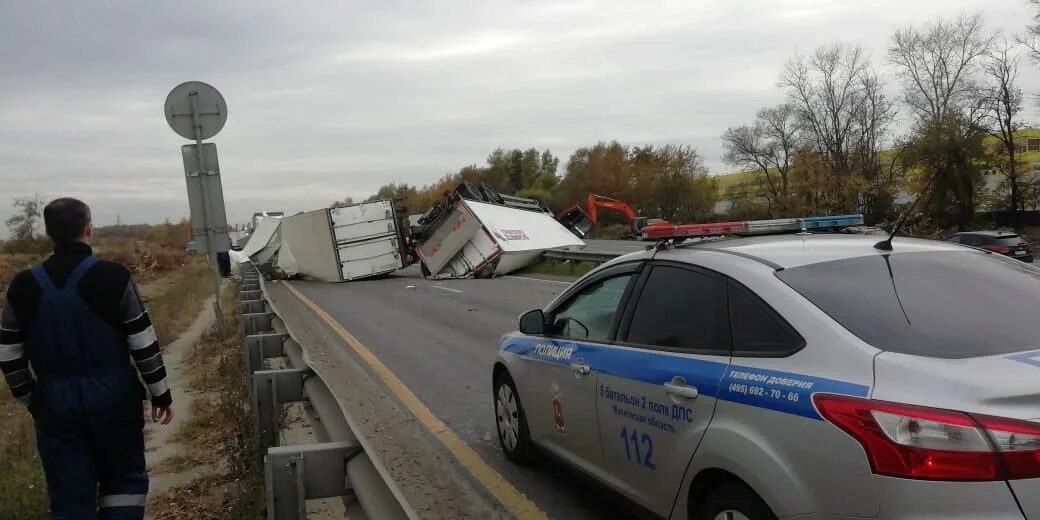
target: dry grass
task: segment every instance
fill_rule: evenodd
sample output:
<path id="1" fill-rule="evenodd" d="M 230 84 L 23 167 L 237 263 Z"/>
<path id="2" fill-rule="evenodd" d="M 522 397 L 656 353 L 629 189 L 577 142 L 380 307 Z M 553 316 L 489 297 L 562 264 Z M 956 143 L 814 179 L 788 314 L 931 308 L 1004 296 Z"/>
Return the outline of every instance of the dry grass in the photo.
<path id="1" fill-rule="evenodd" d="M 37 519 L 46 515 L 48 508 L 45 480 L 36 449 L 32 419 L 23 406 L 12 398 L 6 385 L 0 383 L 0 475 L 0 519 Z M 42 258 L 36 255 L 2 254 L 0 258 L 0 295 L 4 294 L 11 280 L 17 272 L 32 266 Z"/>
<path id="2" fill-rule="evenodd" d="M 29 268 L 41 261 L 43 257 L 39 255 L 27 254 L 5 254 L 0 254 L 0 295 L 5 294 L 10 282 L 18 272 Z"/>
<path id="3" fill-rule="evenodd" d="M 191 389 L 202 394 L 193 402 L 192 417 L 176 434 L 175 439 L 188 449 L 170 462 L 172 467 L 187 467 L 208 464 L 214 468 L 213 472 L 186 485 L 175 487 L 162 496 L 153 497 L 151 510 L 156 520 L 219 519 L 243 520 L 263 518 L 263 479 L 262 454 L 250 407 L 246 373 L 243 361 L 234 293 L 230 289 L 224 303 L 226 326 L 223 335 L 212 329 L 194 349 L 188 359 L 192 375 Z"/>
<path id="4" fill-rule="evenodd" d="M 187 327 L 198 313 L 200 306 L 212 293 L 212 274 L 203 258 L 194 258 L 182 267 L 141 287 L 141 291 L 160 342 L 167 343 L 176 338 L 181 330 Z"/>
<path id="5" fill-rule="evenodd" d="M 35 437 L 31 417 L 21 404 L 13 399 L 5 385 L 0 385 L 0 475 L 0 518 L 7 520 L 38 519 L 46 516 L 48 509 L 48 500 L 42 467 L 36 451 Z"/>

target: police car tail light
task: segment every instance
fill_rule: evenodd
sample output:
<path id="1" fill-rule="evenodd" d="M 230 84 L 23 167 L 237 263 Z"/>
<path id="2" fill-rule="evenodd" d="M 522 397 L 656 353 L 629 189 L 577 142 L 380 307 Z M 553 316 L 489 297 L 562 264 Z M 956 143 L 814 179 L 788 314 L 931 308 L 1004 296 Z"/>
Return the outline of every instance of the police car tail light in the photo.
<path id="1" fill-rule="evenodd" d="M 1006 480 L 1007 476 L 1004 466 L 980 425 L 966 414 L 959 412 L 835 395 L 815 394 L 814 401 L 822 416 L 861 443 L 875 474 L 904 478 L 928 480 L 968 481 Z"/>
<path id="2" fill-rule="evenodd" d="M 1040 478 L 1040 424 L 1035 422 L 979 415 L 971 416 L 984 428 L 1003 461 L 1011 479 Z"/>

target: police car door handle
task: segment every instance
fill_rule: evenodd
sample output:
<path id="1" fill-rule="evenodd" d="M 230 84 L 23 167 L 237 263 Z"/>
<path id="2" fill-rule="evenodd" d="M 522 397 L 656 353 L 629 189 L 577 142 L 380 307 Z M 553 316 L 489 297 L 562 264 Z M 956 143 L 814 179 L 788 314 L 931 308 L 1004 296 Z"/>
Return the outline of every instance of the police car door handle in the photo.
<path id="1" fill-rule="evenodd" d="M 582 362 L 576 362 L 570 365 L 573 371 L 576 375 L 581 376 L 589 375 L 591 372 L 591 368 L 589 365 Z"/>
<path id="2" fill-rule="evenodd" d="M 683 384 L 679 384 L 667 382 L 664 386 L 667 393 L 677 397 L 691 399 L 695 399 L 699 396 L 699 392 L 696 387 Z"/>

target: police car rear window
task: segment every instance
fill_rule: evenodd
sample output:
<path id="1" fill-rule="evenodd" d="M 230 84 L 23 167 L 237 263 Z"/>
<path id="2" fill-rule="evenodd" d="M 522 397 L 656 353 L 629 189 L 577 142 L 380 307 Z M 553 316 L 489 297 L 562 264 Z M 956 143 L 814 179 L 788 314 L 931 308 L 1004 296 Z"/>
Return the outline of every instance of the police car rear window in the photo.
<path id="1" fill-rule="evenodd" d="M 973 252 L 925 252 L 869 256 L 802 266 L 778 272 L 777 276 L 861 339 L 882 350 L 940 358 L 964 358 L 1017 352 L 1040 347 L 1040 330 L 1035 321 L 1040 302 L 1040 270 L 1016 260 Z"/>

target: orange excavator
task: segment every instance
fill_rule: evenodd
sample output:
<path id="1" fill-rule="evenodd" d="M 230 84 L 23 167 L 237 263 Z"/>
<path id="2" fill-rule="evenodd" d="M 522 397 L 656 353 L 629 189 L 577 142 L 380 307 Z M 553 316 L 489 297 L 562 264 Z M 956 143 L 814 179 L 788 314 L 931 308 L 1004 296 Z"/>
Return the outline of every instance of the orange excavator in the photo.
<path id="1" fill-rule="evenodd" d="M 607 197 L 593 194 L 588 194 L 584 209 L 581 204 L 576 204 L 563 211 L 557 216 L 557 220 L 580 238 L 587 238 L 598 222 L 598 208 L 610 209 L 624 214 L 627 218 L 632 236 L 638 236 L 643 228 L 652 225 L 668 224 L 668 222 L 661 219 L 649 219 L 645 217 L 638 216 L 634 210 L 625 202 Z"/>

